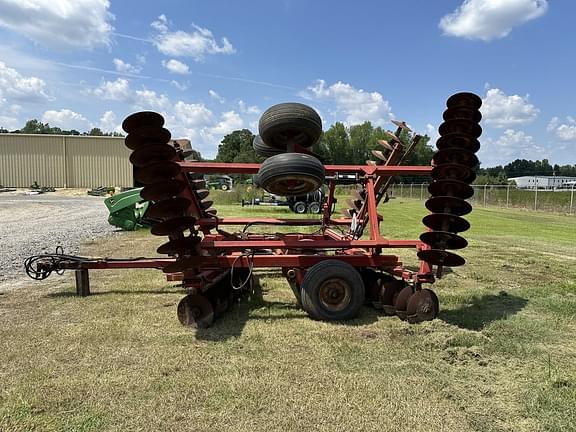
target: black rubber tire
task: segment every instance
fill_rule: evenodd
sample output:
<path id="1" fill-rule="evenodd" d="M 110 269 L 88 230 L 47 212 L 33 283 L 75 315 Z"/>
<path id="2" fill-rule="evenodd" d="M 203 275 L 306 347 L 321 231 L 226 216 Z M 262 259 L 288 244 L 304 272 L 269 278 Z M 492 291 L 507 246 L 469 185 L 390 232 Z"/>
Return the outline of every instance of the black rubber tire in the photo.
<path id="1" fill-rule="evenodd" d="M 294 143 L 307 148 L 312 147 L 320 138 L 322 134 L 322 122 L 318 113 L 312 108 L 306 105 L 298 103 L 282 103 L 271 107 L 262 114 L 259 123 L 259 133 L 263 141 L 269 146 L 285 150 L 289 143 Z"/>
<path id="2" fill-rule="evenodd" d="M 359 272 L 349 264 L 338 260 L 325 260 L 314 265 L 307 271 L 301 285 L 301 297 L 303 309 L 307 312 L 309 316 L 315 319 L 328 321 L 335 320 L 347 320 L 356 317 L 365 300 L 365 286 Z M 329 290 L 328 295 L 333 289 L 337 290 L 342 289 L 344 294 L 341 304 L 331 306 L 326 300 L 321 298 L 322 291 L 325 289 Z"/>
<path id="3" fill-rule="evenodd" d="M 253 148 L 256 153 L 257 154 L 265 158 L 277 155 L 278 154 L 284 153 L 284 150 L 279 149 L 268 145 L 263 141 L 259 135 L 255 135 L 253 142 Z"/>
<path id="4" fill-rule="evenodd" d="M 322 209 L 322 207 L 320 203 L 316 202 L 311 202 L 308 207 L 309 212 L 313 214 L 320 214 Z"/>
<path id="5" fill-rule="evenodd" d="M 300 200 L 292 205 L 292 209 L 294 213 L 301 214 L 307 213 L 306 212 L 306 204 Z"/>
<path id="6" fill-rule="evenodd" d="M 319 160 L 312 156 L 299 153 L 285 153 L 270 157 L 263 162 L 259 170 L 257 177 L 258 185 L 270 193 L 277 195 L 287 196 L 292 195 L 296 196 L 303 195 L 315 191 L 323 184 L 325 176 L 324 166 Z"/>
<path id="7" fill-rule="evenodd" d="M 220 188 L 220 190 L 224 191 L 228 191 L 230 188 L 228 184 L 222 183 L 224 184 L 221 184 L 219 188 Z"/>

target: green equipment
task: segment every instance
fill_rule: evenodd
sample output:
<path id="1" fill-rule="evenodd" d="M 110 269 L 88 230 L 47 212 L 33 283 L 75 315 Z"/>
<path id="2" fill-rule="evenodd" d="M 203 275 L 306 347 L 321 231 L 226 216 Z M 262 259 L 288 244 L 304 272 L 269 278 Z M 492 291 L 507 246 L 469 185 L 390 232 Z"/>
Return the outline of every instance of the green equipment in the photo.
<path id="1" fill-rule="evenodd" d="M 111 225 L 116 226 L 124 230 L 131 231 L 144 226 L 149 226 L 144 220 L 144 216 L 149 206 L 150 202 L 142 199 L 139 192 L 144 188 L 135 188 L 117 194 L 105 199 L 104 202 L 110 213 L 108 221 Z"/>

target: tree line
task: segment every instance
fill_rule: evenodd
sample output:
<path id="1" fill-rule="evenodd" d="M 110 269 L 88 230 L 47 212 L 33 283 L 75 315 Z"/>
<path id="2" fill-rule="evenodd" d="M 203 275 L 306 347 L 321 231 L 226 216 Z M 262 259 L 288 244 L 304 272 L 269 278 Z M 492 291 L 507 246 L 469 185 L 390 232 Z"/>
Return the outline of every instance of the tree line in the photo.
<path id="1" fill-rule="evenodd" d="M 80 132 L 74 129 L 68 130 L 62 129 L 58 127 L 51 127 L 48 123 L 44 123 L 36 119 L 32 119 L 27 121 L 23 128 L 12 131 L 10 131 L 0 126 L 0 133 L 10 133 L 33 134 L 46 134 L 67 135 L 100 136 L 107 136 L 122 137 L 123 135 L 117 132 L 103 132 L 100 128 L 94 127 L 88 132 Z"/>
<path id="2" fill-rule="evenodd" d="M 480 168 L 478 171 L 478 176 L 475 183 L 480 184 L 507 184 L 509 178 L 528 176 L 561 176 L 576 177 L 576 165 L 559 165 L 557 164 L 551 165 L 547 159 L 533 161 L 524 159 L 517 159 L 505 165 L 487 168 Z"/>

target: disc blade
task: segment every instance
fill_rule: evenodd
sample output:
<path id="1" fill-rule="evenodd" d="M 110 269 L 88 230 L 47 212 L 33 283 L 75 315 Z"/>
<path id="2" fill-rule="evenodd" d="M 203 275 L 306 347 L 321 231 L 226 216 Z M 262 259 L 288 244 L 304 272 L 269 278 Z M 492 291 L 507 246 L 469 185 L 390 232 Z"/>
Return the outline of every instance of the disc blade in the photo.
<path id="1" fill-rule="evenodd" d="M 415 292 L 414 295 L 410 297 L 406 311 L 406 317 L 408 322 L 412 324 L 420 323 L 424 321 L 430 321 L 436 318 L 438 314 L 438 301 L 433 292 L 427 289 L 423 289 Z"/>
<path id="2" fill-rule="evenodd" d="M 209 190 L 205 189 L 198 189 L 200 190 L 196 190 L 195 193 L 197 197 L 199 200 L 203 200 L 205 198 L 209 195 Z"/>
<path id="3" fill-rule="evenodd" d="M 151 234 L 161 236 L 170 236 L 182 234 L 185 230 L 190 230 L 195 234 L 194 224 L 195 226 L 196 218 L 189 216 L 182 216 L 166 220 L 158 224 L 151 228 Z"/>
<path id="4" fill-rule="evenodd" d="M 184 183 L 177 180 L 172 179 L 148 185 L 144 187 L 140 193 L 141 198 L 148 201 L 158 201 L 166 199 L 171 198 L 180 193 L 185 187 Z"/>
<path id="5" fill-rule="evenodd" d="M 199 190 L 200 189 L 206 189 L 207 187 L 206 181 L 203 179 L 198 179 L 194 180 L 190 180 L 190 183 L 193 189 Z"/>
<path id="6" fill-rule="evenodd" d="M 476 123 L 480 122 L 482 118 L 481 112 L 475 109 L 463 106 L 457 106 L 459 107 L 450 108 L 446 109 L 443 114 L 443 119 L 446 121 L 456 119 L 463 119 L 472 121 Z"/>
<path id="7" fill-rule="evenodd" d="M 399 128 L 400 128 L 408 132 L 411 132 L 411 129 L 407 126 L 405 122 L 396 120 L 391 120 L 391 122 Z"/>
<path id="8" fill-rule="evenodd" d="M 125 118 L 125 119 L 122 123 L 122 128 L 125 132 L 129 134 L 139 128 L 143 126 L 151 126 L 155 127 L 160 128 L 164 125 L 164 118 L 158 113 L 150 111 L 142 111 L 140 112 L 134 113 Z"/>
<path id="9" fill-rule="evenodd" d="M 205 200 L 207 201 L 202 201 L 201 200 L 200 205 L 203 210 L 207 210 L 208 209 L 213 205 L 213 201 L 209 200 Z"/>
<path id="10" fill-rule="evenodd" d="M 435 213 L 425 216 L 422 220 L 423 224 L 429 228 L 435 231 L 445 231 L 453 233 L 462 232 L 466 231 L 470 228 L 470 224 L 466 220 L 461 217 L 454 215 L 446 213 Z"/>
<path id="11" fill-rule="evenodd" d="M 346 218 L 352 218 L 354 213 L 355 213 L 355 210 L 351 209 L 342 209 L 341 212 Z"/>
<path id="12" fill-rule="evenodd" d="M 442 196 L 446 196 L 455 197 L 463 199 L 468 199 L 474 195 L 474 189 L 468 184 L 464 182 L 456 180 L 446 179 L 448 180 L 439 180 L 435 181 L 429 185 L 428 190 L 433 197 Z"/>
<path id="13" fill-rule="evenodd" d="M 180 165 L 174 162 L 157 162 L 135 170 L 134 177 L 136 181 L 146 185 L 164 181 L 172 179 L 180 173 Z"/>
<path id="14" fill-rule="evenodd" d="M 393 149 L 392 145 L 389 144 L 388 141 L 384 140 L 378 140 L 378 143 L 385 148 L 390 151 L 394 150 Z"/>
<path id="15" fill-rule="evenodd" d="M 441 136 L 450 133 L 458 133 L 471 136 L 477 139 L 482 133 L 482 129 L 479 124 L 469 120 L 461 119 L 455 119 L 451 120 L 448 120 L 441 124 L 438 130 Z"/>
<path id="16" fill-rule="evenodd" d="M 157 248 L 157 253 L 161 254 L 176 255 L 174 254 L 183 255 L 200 255 L 200 250 L 199 245 L 201 241 L 200 236 L 193 236 L 170 240 L 169 242 L 163 244 Z"/>
<path id="17" fill-rule="evenodd" d="M 199 256 L 182 256 L 177 258 L 174 262 L 166 266 L 162 269 L 164 273 L 177 273 L 191 270 L 200 268 L 203 261 L 203 257 Z"/>
<path id="18" fill-rule="evenodd" d="M 449 97 L 446 103 L 447 107 L 452 108 L 458 106 L 463 106 L 470 107 L 477 110 L 481 107 L 482 103 L 482 99 L 474 93 L 466 92 L 461 92 L 453 95 Z"/>
<path id="19" fill-rule="evenodd" d="M 360 201 L 364 200 L 366 194 L 365 190 L 359 191 L 361 190 L 356 189 L 352 189 L 351 191 L 351 195 L 354 200 L 358 200 Z"/>
<path id="20" fill-rule="evenodd" d="M 154 163 L 174 160 L 176 156 L 176 151 L 172 146 L 164 144 L 165 145 L 151 144 L 153 145 L 148 145 L 137 148 L 130 156 L 129 160 L 134 166 L 141 167 Z"/>
<path id="21" fill-rule="evenodd" d="M 451 133 L 440 137 L 436 143 L 436 147 L 440 150 L 451 148 L 458 148 L 462 149 L 467 150 L 474 153 L 480 149 L 480 145 L 479 140 L 471 136 L 464 135 L 457 133 Z"/>
<path id="22" fill-rule="evenodd" d="M 394 132 L 388 131 L 384 131 L 384 132 L 390 141 L 395 142 L 402 144 L 402 142 L 398 136 L 396 136 Z"/>
<path id="23" fill-rule="evenodd" d="M 346 201 L 348 205 L 352 208 L 356 209 L 358 212 L 362 207 L 363 203 L 362 200 L 358 200 L 348 199 Z"/>
<path id="24" fill-rule="evenodd" d="M 431 176 L 434 180 L 451 179 L 462 181 L 469 184 L 473 182 L 476 178 L 476 174 L 470 167 L 465 165 L 459 164 L 447 163 L 449 164 L 442 164 L 434 167 L 431 173 Z"/>
<path id="25" fill-rule="evenodd" d="M 412 296 L 414 292 L 414 288 L 410 285 L 406 285 L 398 294 L 395 300 L 394 305 L 397 316 L 402 319 L 406 319 L 406 311 L 407 305 L 411 296 Z"/>
<path id="26" fill-rule="evenodd" d="M 197 328 L 206 328 L 213 324 L 214 318 L 214 308 L 208 299 L 202 295 L 194 294 L 189 294 L 180 301 L 177 307 L 177 313 L 178 319 L 182 325 Z"/>
<path id="27" fill-rule="evenodd" d="M 453 214 L 459 216 L 463 216 L 469 214 L 472 210 L 472 206 L 466 201 L 460 198 L 447 196 L 436 196 L 428 199 L 425 204 L 427 209 L 434 213 L 446 213 Z"/>
<path id="28" fill-rule="evenodd" d="M 453 267 L 461 266 L 465 264 L 465 259 L 458 255 L 448 251 L 435 249 L 428 250 L 423 250 L 418 252 L 417 255 L 420 259 L 429 263 L 433 265 Z"/>
<path id="29" fill-rule="evenodd" d="M 171 136 L 170 132 L 165 128 L 153 126 L 143 126 L 136 129 L 125 138 L 125 144 L 129 149 L 135 150 L 140 147 L 149 143 L 166 144 L 170 140 Z"/>
<path id="30" fill-rule="evenodd" d="M 447 148 L 440 150 L 434 154 L 433 159 L 435 165 L 450 164 L 457 164 L 464 165 L 469 167 L 473 167 L 479 165 L 479 161 L 475 154 L 467 150 L 453 147 L 454 148 Z"/>
<path id="31" fill-rule="evenodd" d="M 190 206 L 191 202 L 189 199 L 182 197 L 176 197 L 153 203 L 149 206 L 147 212 L 147 216 L 153 218 L 170 218 L 178 216 L 181 216 L 184 211 Z"/>
<path id="32" fill-rule="evenodd" d="M 205 212 L 206 214 L 212 217 L 215 217 L 217 213 L 217 209 L 213 208 L 209 208 L 205 210 Z"/>
<path id="33" fill-rule="evenodd" d="M 454 249 L 452 250 L 461 249 L 467 247 L 468 243 L 465 239 L 453 233 L 440 231 L 432 231 L 421 234 L 420 240 L 430 246 L 434 249 Z"/>
<path id="34" fill-rule="evenodd" d="M 385 162 L 386 160 L 387 162 L 387 158 L 382 151 L 378 150 L 372 150 L 371 152 L 373 156 L 374 156 L 380 160 Z"/>
<path id="35" fill-rule="evenodd" d="M 366 164 L 370 166 L 376 166 L 377 164 L 377 162 L 372 160 L 366 160 Z"/>

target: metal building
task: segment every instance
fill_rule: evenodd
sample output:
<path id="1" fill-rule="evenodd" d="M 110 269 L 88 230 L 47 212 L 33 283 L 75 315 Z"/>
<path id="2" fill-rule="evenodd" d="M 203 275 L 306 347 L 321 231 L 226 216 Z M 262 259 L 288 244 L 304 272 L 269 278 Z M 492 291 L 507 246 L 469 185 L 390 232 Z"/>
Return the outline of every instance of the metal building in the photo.
<path id="1" fill-rule="evenodd" d="M 560 176 L 524 176 L 520 177 L 508 178 L 508 181 L 514 181 L 518 188 L 527 189 L 525 188 L 534 189 L 536 188 L 541 189 L 561 189 L 563 188 L 568 189 L 573 187 L 576 177 Z"/>
<path id="2" fill-rule="evenodd" d="M 82 136 L 60 135 L 0 134 L 0 185 L 8 187 L 29 187 L 35 180 L 40 186 L 90 188 L 100 186 L 133 186 L 132 167 L 129 161 L 130 150 L 125 147 L 123 137 Z"/>

